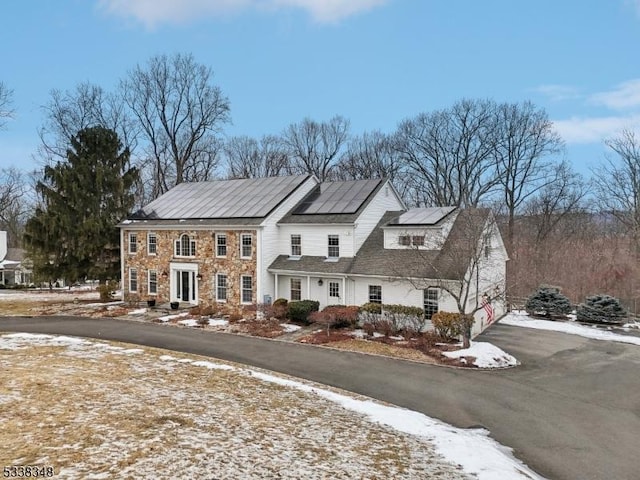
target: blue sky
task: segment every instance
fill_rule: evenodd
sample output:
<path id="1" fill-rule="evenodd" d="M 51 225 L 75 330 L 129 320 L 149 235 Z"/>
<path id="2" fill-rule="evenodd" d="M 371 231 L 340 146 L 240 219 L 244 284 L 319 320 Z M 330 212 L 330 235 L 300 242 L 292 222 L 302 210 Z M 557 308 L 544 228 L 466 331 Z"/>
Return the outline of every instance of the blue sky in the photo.
<path id="1" fill-rule="evenodd" d="M 462 98 L 491 98 L 497 101 L 531 101 L 546 110 L 567 143 L 567 158 L 582 172 L 602 159 L 605 149 L 601 141 L 624 128 L 640 129 L 640 0 L 136 0 L 25 0 L 0 3 L 0 80 L 14 90 L 15 117 L 0 134 L 0 167 L 35 168 L 32 156 L 39 142 L 37 131 L 43 120 L 41 107 L 49 101 L 51 89 L 70 90 L 85 80 L 111 90 L 130 69 L 157 54 L 192 53 L 197 61 L 213 68 L 216 83 L 230 99 L 233 124 L 225 127 L 225 134 L 256 136 L 281 132 L 287 125 L 307 117 L 324 121 L 338 113 L 350 119 L 353 133 L 377 129 L 391 133 L 402 119 L 450 105 Z"/>

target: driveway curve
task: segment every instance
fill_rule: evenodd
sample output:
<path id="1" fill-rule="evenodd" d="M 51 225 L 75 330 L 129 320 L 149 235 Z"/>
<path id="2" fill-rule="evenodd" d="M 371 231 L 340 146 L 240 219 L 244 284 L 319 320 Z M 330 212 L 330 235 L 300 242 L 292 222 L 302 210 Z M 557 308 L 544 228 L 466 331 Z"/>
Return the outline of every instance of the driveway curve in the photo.
<path id="1" fill-rule="evenodd" d="M 637 479 L 640 465 L 637 447 L 640 436 L 640 347 L 597 341 L 559 333 L 496 325 L 478 339 L 492 342 L 520 359 L 524 365 L 509 370 L 489 371 L 454 369 L 285 342 L 124 320 L 53 316 L 49 317 L 0 317 L 0 331 L 59 334 L 119 341 L 218 358 L 279 372 L 351 391 L 424 413 L 459 427 L 484 426 L 499 443 L 515 448 L 515 455 L 541 474 L 551 479 L 572 480 Z"/>

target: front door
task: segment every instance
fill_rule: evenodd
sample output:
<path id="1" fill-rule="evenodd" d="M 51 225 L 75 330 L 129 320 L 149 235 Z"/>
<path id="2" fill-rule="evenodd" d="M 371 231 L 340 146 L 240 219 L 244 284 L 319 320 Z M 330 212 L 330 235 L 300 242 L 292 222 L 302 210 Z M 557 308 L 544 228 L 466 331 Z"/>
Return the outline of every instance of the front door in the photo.
<path id="1" fill-rule="evenodd" d="M 181 294 L 180 299 L 183 301 L 190 301 L 190 291 L 191 287 L 190 282 L 191 278 L 190 277 L 190 272 L 185 271 L 181 271 Z"/>
<path id="2" fill-rule="evenodd" d="M 195 303 L 196 297 L 196 274 L 194 271 L 186 270 L 175 270 L 175 277 L 176 285 L 175 294 L 177 299 L 181 301 Z"/>

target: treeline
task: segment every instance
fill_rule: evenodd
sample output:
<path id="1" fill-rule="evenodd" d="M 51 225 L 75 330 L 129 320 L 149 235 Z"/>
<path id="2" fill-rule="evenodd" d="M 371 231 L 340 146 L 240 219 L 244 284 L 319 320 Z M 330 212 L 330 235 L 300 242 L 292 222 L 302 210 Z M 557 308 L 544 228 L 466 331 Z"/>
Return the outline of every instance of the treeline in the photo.
<path id="1" fill-rule="evenodd" d="M 629 300 L 638 297 L 637 281 L 629 282 L 633 268 L 618 268 L 628 255 L 635 263 L 640 256 L 640 156 L 638 139 L 631 130 L 607 141 L 610 153 L 594 171 L 591 180 L 576 173 L 565 157 L 564 144 L 545 111 L 529 102 L 503 103 L 487 99 L 463 99 L 447 108 L 426 112 L 401 121 L 393 132 L 376 131 L 353 134 L 348 119 L 338 115 L 326 120 L 302 119 L 277 132 L 267 132 L 261 137 L 225 136 L 225 128 L 231 121 L 231 102 L 214 82 L 212 68 L 198 63 L 191 55 L 156 56 L 126 73 L 113 91 L 107 91 L 98 85 L 83 83 L 69 91 L 52 90 L 49 102 L 44 106 L 38 156 L 44 167 L 66 161 L 71 139 L 85 128 L 99 126 L 115 132 L 139 174 L 133 189 L 136 206 L 144 205 L 180 182 L 310 173 L 325 181 L 389 176 L 408 206 L 490 206 L 497 213 L 511 258 L 509 276 L 511 292 L 526 295 L 541 282 L 575 289 L 578 296 L 591 289 L 616 288 L 611 277 L 625 277 Z M 30 176 L 13 168 L 0 174 L 0 224 L 9 231 L 13 243 L 19 242 L 20 227 L 44 198 L 36 193 L 26 202 L 30 183 L 47 181 L 41 171 Z M 593 260 L 598 245 L 598 272 L 577 270 L 578 261 L 569 262 L 570 255 Z M 0 83 L 0 124 L 10 116 L 10 92 Z M 586 277 L 593 278 L 593 286 L 576 287 Z M 568 263 L 565 275 L 558 271 L 563 263 Z"/>

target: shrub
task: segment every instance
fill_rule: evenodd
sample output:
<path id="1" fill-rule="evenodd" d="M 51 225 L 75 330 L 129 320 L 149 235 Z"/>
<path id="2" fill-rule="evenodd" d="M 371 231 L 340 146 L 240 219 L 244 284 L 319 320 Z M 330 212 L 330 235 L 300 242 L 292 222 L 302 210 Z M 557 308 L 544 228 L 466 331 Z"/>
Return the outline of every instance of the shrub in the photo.
<path id="1" fill-rule="evenodd" d="M 460 313 L 446 312 L 442 311 L 434 314 L 431 319 L 434 328 L 438 335 L 444 338 L 451 339 L 455 339 L 462 335 L 462 326 L 460 320 Z"/>
<path id="2" fill-rule="evenodd" d="M 362 326 L 362 328 L 366 334 L 367 335 L 370 337 L 373 336 L 374 330 L 375 332 L 375 327 L 372 323 L 368 322 L 364 322 Z"/>
<path id="3" fill-rule="evenodd" d="M 360 311 L 363 312 L 375 314 L 381 314 L 382 312 L 382 305 L 378 303 L 374 303 L 371 302 L 363 304 L 360 308 Z"/>
<path id="4" fill-rule="evenodd" d="M 533 294 L 528 298 L 524 308 L 529 315 L 540 315 L 549 318 L 555 315 L 566 315 L 572 311 L 572 306 L 568 298 L 561 294 L 557 288 L 542 286 Z"/>
<path id="5" fill-rule="evenodd" d="M 231 323 L 236 323 L 243 319 L 243 315 L 239 313 L 233 313 L 228 316 L 228 322 Z"/>
<path id="6" fill-rule="evenodd" d="M 269 318 L 273 317 L 279 320 L 283 320 L 287 317 L 288 309 L 288 300 L 283 298 L 277 298 L 269 308 L 265 309 L 265 315 Z"/>
<path id="7" fill-rule="evenodd" d="M 322 311 L 310 312 L 309 319 L 311 322 L 326 325 L 327 329 L 327 335 L 330 335 L 330 327 L 338 328 L 343 327 L 352 326 L 357 322 L 359 308 L 355 306 L 334 305 L 325 307 Z"/>
<path id="8" fill-rule="evenodd" d="M 299 301 L 293 301 L 288 303 L 287 316 L 290 320 L 300 322 L 305 324 L 309 324 L 309 315 L 313 312 L 317 312 L 319 309 L 319 302 L 311 300 L 303 300 Z"/>
<path id="9" fill-rule="evenodd" d="M 621 305 L 618 299 L 608 295 L 603 294 L 600 294 L 587 297 L 585 303 L 580 304 L 576 311 L 578 321 L 589 323 L 618 324 L 623 323 L 628 315 L 626 311 Z"/>
<path id="10" fill-rule="evenodd" d="M 114 299 L 115 292 L 118 287 L 118 282 L 113 280 L 109 280 L 106 282 L 98 285 L 97 290 L 99 293 L 101 302 L 108 302 Z"/>
<path id="11" fill-rule="evenodd" d="M 424 323 L 424 313 L 423 309 L 418 307 L 393 304 L 386 305 L 382 305 L 382 316 L 393 324 L 393 329 L 396 333 L 401 332 L 405 338 L 410 338 L 422 330 Z"/>

